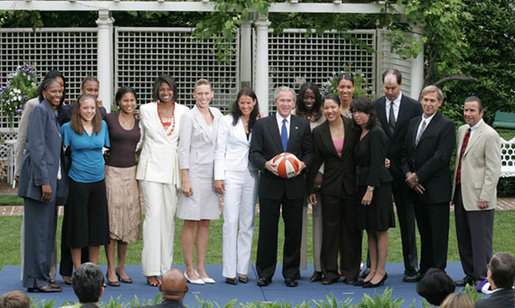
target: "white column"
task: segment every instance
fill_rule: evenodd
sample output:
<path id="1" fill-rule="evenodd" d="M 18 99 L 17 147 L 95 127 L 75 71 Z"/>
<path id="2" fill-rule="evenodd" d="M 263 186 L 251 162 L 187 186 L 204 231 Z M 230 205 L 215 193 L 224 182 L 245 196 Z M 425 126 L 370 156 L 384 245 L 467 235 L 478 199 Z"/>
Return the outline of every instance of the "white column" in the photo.
<path id="1" fill-rule="evenodd" d="M 98 26 L 97 29 L 97 77 L 100 83 L 99 92 L 99 99 L 102 100 L 104 108 L 110 113 L 113 94 L 113 34 L 113 25 L 114 19 L 110 17 L 110 12 L 107 10 L 99 10 L 99 18 L 96 22 Z"/>
<path id="2" fill-rule="evenodd" d="M 260 14 L 258 19 L 255 23 L 256 27 L 256 56 L 255 91 L 258 98 L 260 111 L 266 116 L 269 112 L 268 107 L 269 85 L 268 51 L 268 28 L 271 23 L 268 20 L 266 15 L 262 15 Z"/>
<path id="3" fill-rule="evenodd" d="M 412 58 L 411 63 L 411 81 L 410 96 L 418 100 L 421 91 L 424 83 L 424 59 L 423 44 L 421 36 L 423 30 L 421 27 L 417 27 L 413 26 L 413 35 L 417 40 L 417 44 L 420 44 L 422 46 L 421 51 L 416 58 Z"/>
<path id="4" fill-rule="evenodd" d="M 251 30 L 251 21 L 246 21 L 241 25 L 240 32 L 240 87 L 251 87 L 252 75 L 252 53 Z"/>

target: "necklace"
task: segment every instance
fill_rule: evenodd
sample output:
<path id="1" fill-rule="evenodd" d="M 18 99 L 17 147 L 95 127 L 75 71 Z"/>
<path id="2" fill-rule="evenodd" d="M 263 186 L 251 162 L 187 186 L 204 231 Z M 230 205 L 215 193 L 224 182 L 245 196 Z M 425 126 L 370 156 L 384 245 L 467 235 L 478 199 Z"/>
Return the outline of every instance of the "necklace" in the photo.
<path id="1" fill-rule="evenodd" d="M 123 127 L 124 125 L 126 129 L 127 128 L 131 126 L 130 125 L 132 121 L 134 118 L 132 115 L 129 119 L 125 119 L 125 118 L 120 112 L 119 118 Z"/>
<path id="2" fill-rule="evenodd" d="M 158 114 L 159 118 L 162 125 L 165 130 L 165 132 L 168 127 L 172 126 L 168 133 L 166 134 L 169 136 L 173 133 L 175 126 L 175 118 L 174 114 L 175 110 L 175 102 L 172 103 L 172 118 L 170 122 L 164 122 L 162 119 L 162 117 L 160 109 L 160 105 L 159 100 L 157 104 Z"/>

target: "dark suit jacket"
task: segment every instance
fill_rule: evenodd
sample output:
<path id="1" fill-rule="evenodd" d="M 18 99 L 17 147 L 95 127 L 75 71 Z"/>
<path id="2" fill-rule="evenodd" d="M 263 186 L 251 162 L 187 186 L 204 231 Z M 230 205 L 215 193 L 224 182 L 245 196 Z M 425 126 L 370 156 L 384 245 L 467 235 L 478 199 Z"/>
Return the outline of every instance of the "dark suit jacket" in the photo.
<path id="1" fill-rule="evenodd" d="M 346 117 L 342 117 L 344 122 L 344 128 L 345 132 L 344 139 L 344 143 L 341 158 L 338 154 L 334 146 L 330 131 L 329 122 L 326 121 L 313 130 L 313 143 L 314 155 L 312 167 L 310 169 L 310 185 L 309 183 L 310 192 L 314 192 L 314 178 L 322 163 L 325 163 L 323 181 L 320 193 L 324 194 L 346 198 L 350 198 L 355 196 L 357 192 L 354 152 L 354 147 L 359 136 L 356 128 L 353 127 L 352 120 Z"/>
<path id="2" fill-rule="evenodd" d="M 398 178 L 404 178 L 401 167 L 401 153 L 403 148 L 408 125 L 409 121 L 413 118 L 421 115 L 422 111 L 421 104 L 417 101 L 403 94 L 401 98 L 398 115 L 396 120 L 396 124 L 393 134 L 391 131 L 387 120 L 386 109 L 386 99 L 384 96 L 379 98 L 374 102 L 377 116 L 385 133 L 389 141 L 386 150 L 386 156 L 390 159 L 391 163 L 389 171 Z"/>
<path id="3" fill-rule="evenodd" d="M 185 307 L 182 302 L 174 300 L 163 300 L 160 304 L 151 306 L 147 306 L 147 308 L 155 308 L 162 307 L 177 308 L 181 308 Z"/>
<path id="4" fill-rule="evenodd" d="M 26 151 L 20 173 L 20 181 L 18 191 L 18 196 L 37 200 L 41 200 L 41 186 L 47 184 L 51 186 L 52 190 L 52 199 L 56 199 L 57 175 L 59 167 L 61 148 L 60 126 L 57 122 L 57 117 L 55 111 L 51 109 L 47 102 L 43 101 L 32 110 L 29 118 Z"/>
<path id="5" fill-rule="evenodd" d="M 284 179 L 277 176 L 265 169 L 265 163 L 277 155 L 284 152 L 280 136 L 279 128 L 277 123 L 275 114 L 274 114 L 257 121 L 253 129 L 249 155 L 249 159 L 255 167 L 259 169 L 261 174 L 259 182 L 259 196 L 274 200 L 280 200 L 285 192 L 288 199 L 296 199 L 305 197 L 307 186 L 304 173 L 289 179 Z M 291 114 L 290 133 L 287 146 L 287 152 L 292 153 L 306 164 L 308 170 L 312 160 L 312 139 L 309 121 Z"/>
<path id="6" fill-rule="evenodd" d="M 379 186 L 383 183 L 388 183 L 392 181 L 392 177 L 385 166 L 385 150 L 387 142 L 387 138 L 382 128 L 376 125 L 372 127 L 366 136 L 359 141 L 359 146 L 356 147 L 357 173 L 357 182 L 359 186 L 365 186 L 369 185 L 374 187 Z"/>
<path id="7" fill-rule="evenodd" d="M 410 172 L 414 172 L 417 174 L 419 181 L 425 189 L 425 193 L 420 196 L 423 203 L 428 204 L 447 202 L 451 200 L 451 176 L 449 166 L 450 160 L 454 147 L 456 138 L 455 125 L 447 118 L 438 113 L 436 113 L 422 135 L 417 146 L 415 146 L 415 139 L 422 116 L 412 119 L 409 124 L 405 139 L 405 150 L 403 154 L 403 174 Z"/>
<path id="8" fill-rule="evenodd" d="M 490 297 L 475 302 L 475 308 L 493 308 L 491 307 L 500 308 L 510 308 L 515 307 L 514 290 L 512 289 L 502 289 L 495 292 L 490 295 Z"/>

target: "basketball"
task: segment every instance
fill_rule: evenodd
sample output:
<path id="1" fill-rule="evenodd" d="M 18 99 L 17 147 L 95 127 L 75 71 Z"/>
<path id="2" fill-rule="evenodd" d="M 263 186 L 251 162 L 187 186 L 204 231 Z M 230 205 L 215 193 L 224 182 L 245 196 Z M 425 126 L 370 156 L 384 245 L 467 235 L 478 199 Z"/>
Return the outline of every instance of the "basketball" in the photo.
<path id="1" fill-rule="evenodd" d="M 280 177 L 285 178 L 290 178 L 295 177 L 298 173 L 300 169 L 300 162 L 298 158 L 293 154 L 285 152 L 275 156 L 272 161 L 278 165 L 277 169 Z"/>

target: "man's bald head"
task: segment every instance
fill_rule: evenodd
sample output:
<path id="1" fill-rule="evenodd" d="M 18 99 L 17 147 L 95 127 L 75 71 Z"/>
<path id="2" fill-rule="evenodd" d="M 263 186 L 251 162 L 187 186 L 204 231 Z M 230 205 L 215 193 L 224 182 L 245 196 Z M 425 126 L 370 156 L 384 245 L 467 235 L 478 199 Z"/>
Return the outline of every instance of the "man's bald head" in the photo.
<path id="1" fill-rule="evenodd" d="M 185 277 L 183 272 L 178 269 L 171 269 L 162 276 L 162 281 L 160 286 L 160 290 L 162 294 L 163 299 L 180 301 L 182 302 L 185 295 L 189 289 L 186 283 Z"/>

